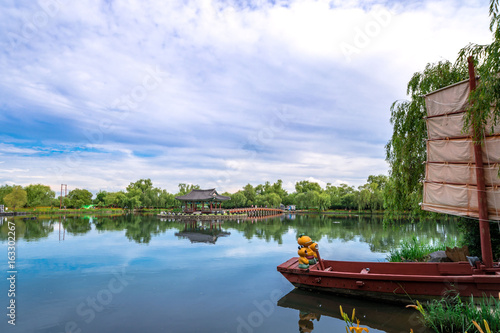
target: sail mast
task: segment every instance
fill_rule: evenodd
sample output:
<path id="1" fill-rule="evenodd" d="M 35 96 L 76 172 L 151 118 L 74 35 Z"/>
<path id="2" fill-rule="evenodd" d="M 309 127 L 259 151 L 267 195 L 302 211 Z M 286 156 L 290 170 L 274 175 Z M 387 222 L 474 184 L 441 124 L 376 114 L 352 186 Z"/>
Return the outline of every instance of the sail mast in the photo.
<path id="1" fill-rule="evenodd" d="M 478 124 L 473 123 L 474 152 L 476 171 L 478 204 L 479 222 L 482 259 L 487 269 L 493 267 L 493 258 L 492 253 L 490 231 L 488 213 L 487 201 L 484 175 L 483 158 L 482 153 L 480 132 L 477 127 Z M 468 59 L 469 81 L 469 85 L 471 93 L 476 87 L 476 79 L 473 58 L 471 55 Z M 474 116 L 473 119 L 477 119 Z"/>

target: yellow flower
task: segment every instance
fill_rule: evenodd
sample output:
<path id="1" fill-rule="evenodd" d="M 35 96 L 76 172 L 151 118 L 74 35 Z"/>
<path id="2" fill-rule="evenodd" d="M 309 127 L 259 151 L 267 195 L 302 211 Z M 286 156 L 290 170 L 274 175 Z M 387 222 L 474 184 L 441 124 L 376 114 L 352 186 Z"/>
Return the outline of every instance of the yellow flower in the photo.
<path id="1" fill-rule="evenodd" d="M 350 331 L 357 333 L 362 333 L 364 331 L 369 332 L 368 328 L 360 327 L 359 326 L 360 321 L 358 319 L 357 322 L 357 327 L 350 327 Z"/>
<path id="2" fill-rule="evenodd" d="M 416 301 L 417 305 L 415 305 L 411 304 L 406 306 L 406 308 L 410 308 L 410 307 L 415 309 L 419 311 L 420 312 L 425 315 L 425 310 L 424 310 L 422 305 L 418 302 L 420 301 Z"/>

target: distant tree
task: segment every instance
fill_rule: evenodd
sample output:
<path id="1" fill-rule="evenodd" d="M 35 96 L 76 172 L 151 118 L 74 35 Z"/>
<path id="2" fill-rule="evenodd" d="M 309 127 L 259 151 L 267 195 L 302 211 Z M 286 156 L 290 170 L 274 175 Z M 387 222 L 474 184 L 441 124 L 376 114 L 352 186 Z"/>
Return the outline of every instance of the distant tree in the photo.
<path id="1" fill-rule="evenodd" d="M 265 195 L 259 194 L 255 196 L 255 199 L 254 204 L 260 207 L 262 207 L 268 205 L 267 199 Z"/>
<path id="2" fill-rule="evenodd" d="M 148 207 L 152 206 L 154 201 L 157 201 L 155 195 L 153 185 L 151 179 L 147 179 L 141 179 L 135 182 L 129 184 L 126 189 L 128 194 L 129 193 L 133 192 L 133 195 L 126 195 L 130 198 L 134 197 L 135 193 L 139 193 L 139 203 L 133 207 L 139 207 L 141 206 Z M 135 200 L 134 203 L 135 205 Z"/>
<path id="3" fill-rule="evenodd" d="M 302 209 L 307 208 L 306 195 L 305 193 L 301 192 L 302 193 L 297 193 L 295 196 L 295 205 L 298 207 L 296 208 Z"/>
<path id="4" fill-rule="evenodd" d="M 284 189 L 283 188 L 283 181 L 280 179 L 278 179 L 272 186 L 272 193 L 276 193 L 280 198 L 282 202 L 284 199 L 288 194 L 286 190 Z"/>
<path id="5" fill-rule="evenodd" d="M 81 189 L 77 188 L 69 192 L 68 196 L 69 200 L 69 206 L 75 208 L 80 208 L 83 206 L 92 204 L 92 196 L 93 196 L 91 192 L 85 189 Z"/>
<path id="6" fill-rule="evenodd" d="M 61 196 L 58 196 L 57 199 L 53 200 L 52 203 L 53 206 L 56 207 L 62 206 L 62 208 L 67 207 L 72 207 L 69 197 L 63 197 L 61 201 Z"/>
<path id="7" fill-rule="evenodd" d="M 245 207 L 247 200 L 247 199 L 243 192 L 241 191 L 239 191 L 231 195 L 231 200 L 233 207 L 239 208 L 241 207 Z"/>
<path id="8" fill-rule="evenodd" d="M 357 193 L 356 189 L 352 186 L 348 186 L 347 184 L 341 184 L 338 188 L 340 197 L 341 205 L 344 209 L 354 209 L 357 207 L 356 196 L 357 198 Z"/>
<path id="9" fill-rule="evenodd" d="M 318 202 L 318 206 L 321 211 L 323 211 L 329 208 L 330 206 L 331 198 L 329 194 L 325 192 L 320 194 L 319 193 Z"/>
<path id="10" fill-rule="evenodd" d="M 175 196 L 173 194 L 169 193 L 165 190 L 162 190 L 160 194 L 160 206 L 163 207 L 167 208 L 172 207 L 176 204 Z"/>
<path id="11" fill-rule="evenodd" d="M 325 191 L 330 197 L 330 207 L 335 208 L 342 208 L 341 193 L 341 189 L 328 183 Z"/>
<path id="12" fill-rule="evenodd" d="M 27 194 L 27 206 L 31 207 L 44 206 L 49 206 L 52 204 L 52 200 L 55 198 L 55 192 L 51 190 L 50 186 L 39 184 L 32 184 L 25 187 L 25 190 Z"/>
<path id="13" fill-rule="evenodd" d="M 266 199 L 268 207 L 277 207 L 280 205 L 281 201 L 281 200 L 280 196 L 276 193 L 268 193 L 270 194 L 266 194 Z"/>
<path id="14" fill-rule="evenodd" d="M 370 209 L 368 210 L 372 211 L 383 208 L 384 204 L 384 189 L 388 181 L 388 177 L 384 175 L 380 175 L 376 176 L 370 175 L 368 178 L 368 183 L 358 187 L 358 192 L 356 198 L 358 205 L 358 209 L 361 210 Z"/>
<path id="15" fill-rule="evenodd" d="M 318 207 L 319 201 L 320 192 L 319 192 L 315 190 L 310 190 L 305 193 L 305 200 L 306 208 L 309 208 Z"/>
<path id="16" fill-rule="evenodd" d="M 59 207 L 60 205 L 60 198 L 58 197 L 59 198 L 55 198 L 51 200 L 50 206 L 53 207 Z"/>
<path id="17" fill-rule="evenodd" d="M 260 184 L 255 187 L 256 196 L 257 195 L 265 195 L 266 191 L 265 193 L 266 188 L 266 184 Z M 270 186 L 269 182 L 266 182 L 268 187 L 270 187 Z"/>
<path id="18" fill-rule="evenodd" d="M 4 201 L 4 197 L 12 192 L 13 188 L 13 186 L 8 185 L 4 185 L 0 187 L 0 204 L 6 205 L 6 203 Z"/>
<path id="19" fill-rule="evenodd" d="M 300 181 L 295 184 L 295 188 L 297 193 L 305 193 L 311 191 L 315 191 L 319 193 L 323 192 L 321 187 L 318 183 L 305 180 L 302 181 Z"/>
<path id="20" fill-rule="evenodd" d="M 102 207 L 102 206 L 106 206 L 105 199 L 108 194 L 108 192 L 104 191 L 100 191 L 96 194 L 96 198 L 93 201 L 93 203 L 94 205 Z"/>
<path id="21" fill-rule="evenodd" d="M 179 183 L 181 184 L 178 184 L 179 191 L 176 196 L 180 196 L 185 195 L 196 189 L 200 189 L 200 186 L 198 185 L 189 184 L 183 183 Z"/>
<path id="22" fill-rule="evenodd" d="M 4 198 L 4 202 L 8 207 L 12 207 L 15 210 L 17 206 L 18 207 L 23 207 L 26 205 L 27 201 L 27 194 L 25 190 L 20 186 L 14 186 L 11 193 L 7 194 Z"/>
<path id="23" fill-rule="evenodd" d="M 243 193 L 245 196 L 247 200 L 246 199 L 246 203 L 248 206 L 253 205 L 255 204 L 256 194 L 257 196 L 256 191 L 252 185 L 250 184 L 248 184 L 243 187 Z"/>
<path id="24" fill-rule="evenodd" d="M 125 207 L 133 211 L 136 207 L 140 207 L 142 203 L 141 202 L 141 195 L 143 194 L 139 188 L 133 188 L 129 189 L 127 188 L 126 198 L 124 199 Z"/>
<path id="25" fill-rule="evenodd" d="M 297 193 L 289 193 L 283 198 L 282 199 L 282 203 L 286 206 L 290 205 L 294 205 L 296 201 L 296 197 Z"/>

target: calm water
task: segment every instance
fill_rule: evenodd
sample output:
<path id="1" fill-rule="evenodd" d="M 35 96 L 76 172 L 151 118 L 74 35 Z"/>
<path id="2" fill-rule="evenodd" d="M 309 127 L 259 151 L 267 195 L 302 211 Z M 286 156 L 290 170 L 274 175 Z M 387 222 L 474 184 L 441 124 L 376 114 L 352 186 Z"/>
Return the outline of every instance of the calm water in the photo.
<path id="1" fill-rule="evenodd" d="M 174 222 L 148 216 L 127 215 L 118 217 L 72 217 L 30 221 L 16 220 L 17 247 L 16 326 L 7 325 L 8 281 L 3 277 L 0 287 L 3 311 L 0 332 L 121 332 L 233 332 L 242 333 L 265 332 L 345 332 L 344 323 L 339 317 L 339 304 L 350 314 L 354 306 L 362 325 L 374 332 L 422 332 L 415 310 L 377 303 L 294 290 L 293 286 L 275 270 L 277 265 L 296 255 L 298 234 L 305 233 L 319 243 L 323 258 L 343 260 L 384 261 L 388 251 L 402 240 L 415 235 L 435 242 L 457 237 L 458 231 L 453 224 L 444 222 L 398 223 L 385 227 L 381 219 L 373 218 L 318 216 L 294 216 L 254 221 L 226 221 L 220 224 Z M 3 220 L 0 230 L 3 253 L 1 263 L 3 276 L 7 277 L 7 221 Z"/>

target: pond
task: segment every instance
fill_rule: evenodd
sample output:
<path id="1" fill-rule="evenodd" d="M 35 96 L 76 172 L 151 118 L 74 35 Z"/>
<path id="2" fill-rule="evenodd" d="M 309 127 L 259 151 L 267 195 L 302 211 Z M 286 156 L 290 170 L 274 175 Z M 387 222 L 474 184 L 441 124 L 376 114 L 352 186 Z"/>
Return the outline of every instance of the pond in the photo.
<path id="1" fill-rule="evenodd" d="M 16 326 L 9 325 L 4 313 L 0 332 L 121 332 L 232 332 L 241 333 L 274 332 L 345 332 L 345 324 L 340 318 L 339 305 L 350 315 L 354 307 L 362 325 L 372 332 L 409 332 L 411 327 L 416 332 L 424 332 L 415 310 L 386 304 L 297 290 L 275 269 L 277 265 L 297 255 L 297 236 L 303 232 L 319 243 L 322 257 L 328 259 L 366 261 L 385 261 L 388 251 L 404 240 L 415 235 L 430 242 L 440 242 L 458 237 L 458 228 L 451 222 L 402 222 L 384 223 L 381 217 L 341 217 L 330 215 L 286 215 L 279 218 L 256 220 L 229 220 L 221 222 L 182 222 L 142 215 L 59 217 L 26 221 L 16 218 Z M 4 219 L 0 228 L 0 240 L 3 245 L 2 271 L 8 278 L 7 252 L 8 220 Z M 0 287 L 4 312 L 7 313 L 9 281 L 3 277 Z"/>

